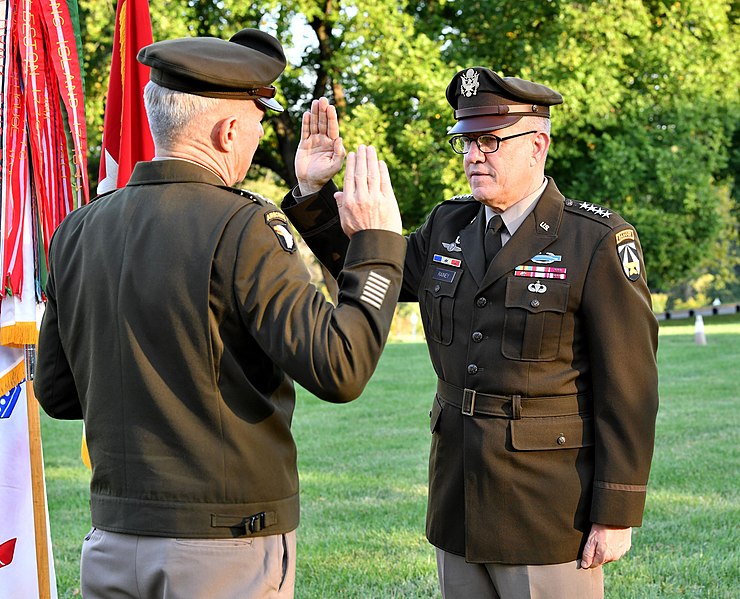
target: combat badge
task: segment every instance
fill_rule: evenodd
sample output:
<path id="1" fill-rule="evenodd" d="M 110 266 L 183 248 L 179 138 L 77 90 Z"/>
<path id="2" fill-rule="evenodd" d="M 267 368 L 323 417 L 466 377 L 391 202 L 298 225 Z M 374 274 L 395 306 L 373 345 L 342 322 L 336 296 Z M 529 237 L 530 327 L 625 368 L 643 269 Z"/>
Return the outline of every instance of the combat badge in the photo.
<path id="1" fill-rule="evenodd" d="M 636 246 L 636 236 L 634 230 L 630 229 L 626 229 L 617 233 L 616 238 L 617 250 L 623 271 L 628 279 L 635 282 L 640 276 L 640 266 L 639 253 Z"/>
<path id="2" fill-rule="evenodd" d="M 562 256 L 554 254 L 551 252 L 547 252 L 542 254 L 538 254 L 531 258 L 531 261 L 540 264 L 550 264 L 556 262 L 562 261 Z"/>
<path id="3" fill-rule="evenodd" d="M 281 246 L 286 252 L 293 253 L 297 250 L 297 245 L 288 225 L 287 217 L 281 211 L 272 211 L 265 214 L 265 219 L 266 223 L 274 232 Z"/>

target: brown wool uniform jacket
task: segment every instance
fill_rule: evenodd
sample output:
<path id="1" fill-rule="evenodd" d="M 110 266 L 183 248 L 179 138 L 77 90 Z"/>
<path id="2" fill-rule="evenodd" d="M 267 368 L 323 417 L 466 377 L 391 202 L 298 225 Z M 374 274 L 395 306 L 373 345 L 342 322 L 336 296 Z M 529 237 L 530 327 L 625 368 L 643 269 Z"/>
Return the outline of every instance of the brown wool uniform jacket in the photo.
<path id="1" fill-rule="evenodd" d="M 483 253 L 484 208 L 469 195 L 440 203 L 418 230 L 409 236 L 401 301 L 418 301 L 432 363 L 440 381 L 432 406 L 427 536 L 436 547 L 465 557 L 469 562 L 523 564 L 564 563 L 578 558 L 592 523 L 625 526 L 641 525 L 653 445 L 658 396 L 656 357 L 657 332 L 638 238 L 633 228 L 616 214 L 589 203 L 565 199 L 551 179 L 534 209 L 486 270 Z M 339 231 L 326 226 L 336 209 L 328 187 L 294 207 L 290 199 L 282 205 L 315 253 L 336 271 L 341 264 L 340 251 L 332 253 Z"/>
<path id="2" fill-rule="evenodd" d="M 183 160 L 138 163 L 128 185 L 69 214 L 52 237 L 46 311 L 40 333 L 35 388 L 40 403 L 53 418 L 84 419 L 92 462 L 91 505 L 93 526 L 110 531 L 157 536 L 210 538 L 284 533 L 296 528 L 299 518 L 296 450 L 290 428 L 295 401 L 294 380 L 325 401 L 346 402 L 358 396 L 374 370 L 387 336 L 399 291 L 406 243 L 401 235 L 382 231 L 357 232 L 349 245 L 340 284 L 340 304 L 334 308 L 311 283 L 282 212 L 263 198 L 221 186 L 221 180 L 208 170 Z"/>

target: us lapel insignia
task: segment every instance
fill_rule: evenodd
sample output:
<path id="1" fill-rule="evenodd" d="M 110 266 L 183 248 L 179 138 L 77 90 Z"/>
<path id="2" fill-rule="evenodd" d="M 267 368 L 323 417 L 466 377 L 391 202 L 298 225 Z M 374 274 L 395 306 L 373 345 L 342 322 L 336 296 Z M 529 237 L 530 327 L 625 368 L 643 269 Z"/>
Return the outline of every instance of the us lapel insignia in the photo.
<path id="1" fill-rule="evenodd" d="M 265 222 L 273 231 L 277 238 L 281 246 L 286 252 L 293 253 L 297 250 L 297 245 L 293 236 L 290 230 L 287 218 L 281 211 L 272 211 L 265 214 Z"/>
<path id="2" fill-rule="evenodd" d="M 459 235 L 454 242 L 450 243 L 442 242 L 442 246 L 449 252 L 461 252 L 460 241 Z"/>
<path id="3" fill-rule="evenodd" d="M 636 281 L 640 276 L 640 266 L 639 253 L 636 246 L 636 238 L 634 230 L 630 229 L 626 229 L 617 233 L 616 238 L 617 250 L 623 271 L 626 277 L 631 281 Z"/>

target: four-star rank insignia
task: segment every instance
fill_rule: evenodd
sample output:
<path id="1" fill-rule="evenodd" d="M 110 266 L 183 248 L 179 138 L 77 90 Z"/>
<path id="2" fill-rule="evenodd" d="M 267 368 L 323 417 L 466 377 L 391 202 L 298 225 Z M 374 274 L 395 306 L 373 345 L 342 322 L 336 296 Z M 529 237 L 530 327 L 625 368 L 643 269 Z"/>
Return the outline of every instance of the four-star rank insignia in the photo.
<path id="1" fill-rule="evenodd" d="M 293 253 L 297 250 L 297 244 L 290 230 L 287 218 L 281 211 L 272 211 L 265 214 L 265 219 L 266 223 L 274 232 L 281 246 L 286 252 Z"/>
<path id="2" fill-rule="evenodd" d="M 624 274 L 630 281 L 636 281 L 640 276 L 640 264 L 639 253 L 636 244 L 636 238 L 635 231 L 631 229 L 627 229 L 616 233 L 616 246 Z"/>

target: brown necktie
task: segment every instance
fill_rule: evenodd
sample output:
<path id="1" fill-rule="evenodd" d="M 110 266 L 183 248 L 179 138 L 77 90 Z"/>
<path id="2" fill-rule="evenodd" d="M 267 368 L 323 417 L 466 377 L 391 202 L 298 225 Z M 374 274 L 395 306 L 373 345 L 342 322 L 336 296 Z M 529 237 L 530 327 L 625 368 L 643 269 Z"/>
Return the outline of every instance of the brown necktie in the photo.
<path id="1" fill-rule="evenodd" d="M 501 235 L 504 227 L 501 215 L 495 214 L 488 222 L 484 239 L 484 248 L 487 266 L 490 263 L 496 254 L 502 247 L 502 242 Z"/>

